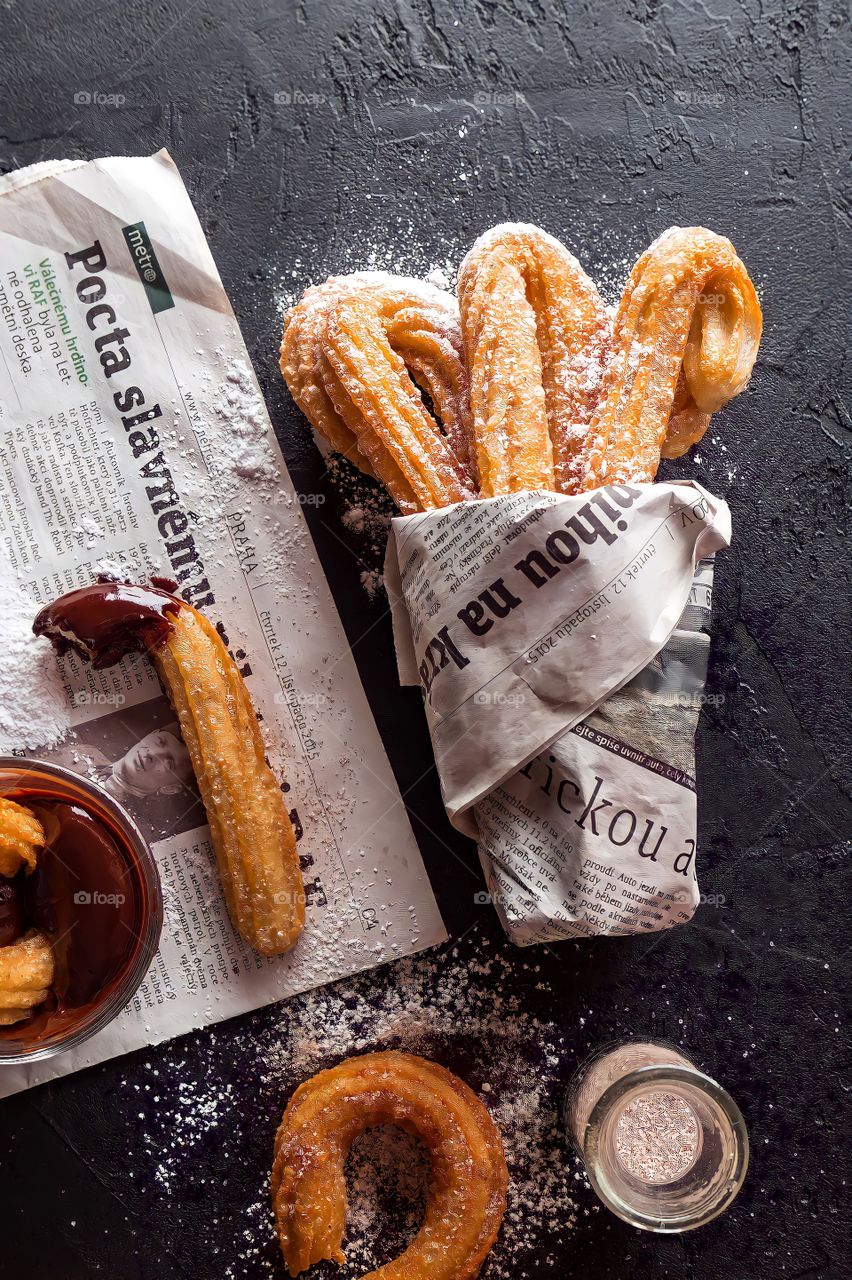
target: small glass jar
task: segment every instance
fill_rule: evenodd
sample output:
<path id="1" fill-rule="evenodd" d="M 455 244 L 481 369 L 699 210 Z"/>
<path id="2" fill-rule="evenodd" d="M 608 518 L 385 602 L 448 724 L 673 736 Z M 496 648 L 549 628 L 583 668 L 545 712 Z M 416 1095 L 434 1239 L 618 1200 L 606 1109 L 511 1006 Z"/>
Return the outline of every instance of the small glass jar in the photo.
<path id="1" fill-rule="evenodd" d="M 661 1042 L 628 1042 L 606 1046 L 579 1068 L 566 1094 L 564 1118 L 568 1133 L 584 1163 L 590 1183 L 605 1206 L 631 1225 L 654 1232 L 677 1233 L 700 1227 L 724 1211 L 736 1196 L 746 1176 L 749 1150 L 748 1137 L 741 1111 L 727 1092 L 673 1047 Z"/>
<path id="2" fill-rule="evenodd" d="M 64 768 L 45 762 L 15 757 L 0 757 L 0 796 L 26 806 L 48 803 L 75 806 L 102 828 L 121 857 L 122 881 L 130 896 L 126 927 L 128 942 L 107 981 L 81 1006 L 55 1011 L 48 1006 L 36 1010 L 28 1020 L 0 1028 L 0 1065 L 40 1061 L 83 1042 L 110 1023 L 133 998 L 149 969 L 157 950 L 163 921 L 163 903 L 159 873 L 152 852 L 132 818 L 116 800 L 95 783 Z M 82 889 L 73 898 L 83 904 L 93 896 Z"/>

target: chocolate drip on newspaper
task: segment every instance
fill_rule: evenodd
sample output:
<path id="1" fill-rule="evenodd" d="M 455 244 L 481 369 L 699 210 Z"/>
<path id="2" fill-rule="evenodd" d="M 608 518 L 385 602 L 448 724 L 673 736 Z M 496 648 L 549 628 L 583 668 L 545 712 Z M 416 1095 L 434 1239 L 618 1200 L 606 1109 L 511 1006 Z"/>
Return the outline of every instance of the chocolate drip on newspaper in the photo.
<path id="1" fill-rule="evenodd" d="M 173 627 L 168 615 L 178 614 L 182 602 L 173 595 L 176 584 L 167 579 L 153 578 L 152 585 L 140 585 L 101 577 L 97 582 L 65 594 L 39 612 L 33 625 L 34 634 L 49 638 L 60 654 L 72 649 L 89 659 L 95 668 L 109 667 L 129 652 L 154 648 L 164 641 Z"/>

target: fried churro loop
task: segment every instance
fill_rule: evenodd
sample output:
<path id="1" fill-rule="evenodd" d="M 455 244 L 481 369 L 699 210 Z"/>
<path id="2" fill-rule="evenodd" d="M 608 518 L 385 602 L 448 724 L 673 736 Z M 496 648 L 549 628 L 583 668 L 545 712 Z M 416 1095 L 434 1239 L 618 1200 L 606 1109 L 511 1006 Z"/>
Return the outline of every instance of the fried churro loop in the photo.
<path id="1" fill-rule="evenodd" d="M 298 304 L 290 309 L 285 315 L 280 354 L 280 367 L 292 396 L 315 430 L 332 448 L 368 474 L 373 474 L 369 461 L 359 450 L 357 436 L 340 416 L 326 389 L 322 353 L 326 315 L 331 305 L 343 295 L 342 278 L 333 277 L 322 284 L 308 289 Z"/>
<path id="2" fill-rule="evenodd" d="M 481 497 L 527 489 L 556 489 L 569 492 L 577 488 L 579 460 L 589 422 L 596 407 L 601 378 L 609 350 L 610 322 L 598 290 L 566 247 L 537 227 L 524 224 L 507 224 L 493 229 L 478 239 L 461 265 L 458 287 L 463 330 L 471 381 L 471 399 Z"/>
<path id="3" fill-rule="evenodd" d="M 415 281 L 369 274 L 335 278 L 312 290 L 287 315 L 280 363 L 296 401 L 333 447 L 382 480 L 404 513 L 434 508 L 473 496 L 490 497 L 522 490 L 543 489 L 575 494 L 610 483 L 653 480 L 661 457 L 678 458 L 702 438 L 714 412 L 746 386 L 756 357 L 763 321 L 752 281 L 729 241 L 701 227 L 669 229 L 638 259 L 626 286 L 613 324 L 593 282 L 563 245 L 533 225 L 502 224 L 479 238 L 461 265 L 458 282 L 461 328 L 452 298 Z M 430 395 L 446 435 L 426 408 L 419 388 Z"/>
<path id="4" fill-rule="evenodd" d="M 28 874 L 35 868 L 39 849 L 45 845 L 45 833 L 41 823 L 30 810 L 8 799 L 0 797 L 0 876 L 13 877 L 24 867 Z"/>
<path id="5" fill-rule="evenodd" d="M 111 665 L 127 652 L 145 651 L 155 667 L 176 712 L 208 818 L 212 842 L 228 908 L 236 929 L 251 946 L 264 955 L 282 954 L 295 944 L 304 923 L 304 895 L 294 833 L 281 788 L 268 765 L 254 707 L 241 675 L 215 627 L 195 609 L 167 591 L 151 586 L 101 581 L 67 594 L 41 611 L 34 624 L 34 632 L 48 636 L 60 651 L 72 647 L 99 667 Z"/>
<path id="6" fill-rule="evenodd" d="M 282 1248 L 291 1277 L 324 1259 L 345 1262 L 342 1246 L 346 1211 L 345 1160 L 353 1139 L 367 1127 L 392 1123 L 420 1137 L 431 1157 L 432 1175 L 424 1221 L 416 1237 L 400 1257 L 370 1273 L 364 1280 L 474 1280 L 493 1244 L 503 1216 L 508 1175 L 499 1134 L 486 1109 L 467 1085 L 442 1067 L 419 1057 L 399 1052 L 379 1052 L 351 1058 L 303 1083 L 289 1101 L 276 1138 L 271 1188 Z"/>
<path id="7" fill-rule="evenodd" d="M 48 995 L 54 978 L 55 966 L 52 948 L 46 936 L 33 928 L 12 944 L 0 948 L 0 1025 L 11 1025 L 28 1017 L 36 1007 L 43 1003 Z"/>
<path id="8" fill-rule="evenodd" d="M 601 404 L 590 426 L 581 488 L 589 490 L 608 483 L 653 480 L 663 448 L 669 456 L 677 456 L 701 437 L 711 414 L 746 387 L 757 355 L 762 325 L 760 306 L 748 273 L 728 240 L 703 228 L 670 228 L 638 260 L 625 287 L 614 325 L 613 354 Z M 675 406 L 675 397 L 682 371 L 684 388 L 680 409 Z"/>
<path id="9" fill-rule="evenodd" d="M 333 278 L 306 292 L 301 302 L 287 313 L 281 347 L 281 368 L 293 396 L 316 430 L 333 449 L 383 482 L 402 511 L 409 512 L 458 501 L 470 496 L 468 387 L 456 303 L 452 296 L 414 280 L 377 273 L 359 273 Z M 436 416 L 427 409 L 421 391 L 429 395 Z"/>

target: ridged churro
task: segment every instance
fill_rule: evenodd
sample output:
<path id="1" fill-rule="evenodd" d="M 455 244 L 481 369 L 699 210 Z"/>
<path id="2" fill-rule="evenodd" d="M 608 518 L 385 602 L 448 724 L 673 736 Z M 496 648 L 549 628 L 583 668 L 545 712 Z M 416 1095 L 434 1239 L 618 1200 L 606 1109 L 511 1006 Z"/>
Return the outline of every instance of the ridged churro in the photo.
<path id="1" fill-rule="evenodd" d="M 458 287 L 463 332 L 471 383 L 471 403 L 481 497 L 527 489 L 573 490 L 578 484 L 578 462 L 597 399 L 609 348 L 611 323 L 597 288 L 563 245 L 537 227 L 525 224 L 506 224 L 492 229 L 477 240 L 460 267 Z"/>
<path id="2" fill-rule="evenodd" d="M 293 396 L 317 432 L 338 452 L 383 482 L 402 511 L 415 511 L 464 499 L 472 493 L 469 459 L 469 395 L 455 298 L 414 280 L 377 273 L 357 273 L 335 278 L 307 291 L 301 302 L 287 313 L 281 347 L 281 368 Z M 433 415 L 424 402 L 422 392 L 427 394 L 435 411 Z"/>
<path id="3" fill-rule="evenodd" d="M 394 1124 L 418 1135 L 430 1155 L 432 1172 L 424 1220 L 415 1238 L 401 1256 L 369 1274 L 364 1280 L 474 1280 L 494 1242 L 503 1216 L 508 1176 L 499 1133 L 482 1103 L 465 1083 L 437 1064 L 406 1053 L 378 1052 L 348 1059 L 302 1084 L 288 1103 L 276 1139 L 271 1189 L 284 1259 L 292 1277 L 324 1259 L 345 1262 L 342 1246 L 346 1212 L 345 1162 L 350 1145 L 360 1132 L 373 1125 Z"/>
<path id="4" fill-rule="evenodd" d="M 480 236 L 461 265 L 458 282 L 460 326 L 453 298 L 412 281 L 367 274 L 335 278 L 312 290 L 288 313 L 280 363 L 294 396 L 316 428 L 335 448 L 382 480 L 404 513 L 441 506 L 472 496 L 489 497 L 521 490 L 542 489 L 575 494 L 613 482 L 653 480 L 661 457 L 678 458 L 701 439 L 713 413 L 748 384 L 763 326 L 759 303 L 749 275 L 729 241 L 701 227 L 669 229 L 639 258 L 629 278 L 613 323 L 593 282 L 561 242 L 528 224 L 503 224 Z M 415 382 L 430 395 L 447 432 L 444 436 L 424 406 Z"/>
<path id="5" fill-rule="evenodd" d="M 175 708 L 208 817 L 212 841 L 229 911 L 237 931 L 261 954 L 272 955 L 291 949 L 304 923 L 304 897 L 294 833 L 282 792 L 266 760 L 257 718 L 244 682 L 216 629 L 199 612 L 169 592 L 154 587 L 102 581 L 63 596 L 38 614 L 33 630 L 51 638 L 60 651 L 71 646 L 91 660 L 94 667 L 108 666 L 128 651 L 145 651 L 152 661 Z"/>
<path id="6" fill-rule="evenodd" d="M 752 283 L 731 242 L 701 227 L 669 229 L 636 262 L 624 291 L 615 320 L 612 355 L 601 404 L 590 425 L 583 460 L 582 488 L 588 490 L 610 483 L 653 481 L 668 431 L 672 434 L 666 449 L 668 456 L 677 456 L 702 436 L 710 415 L 747 386 L 757 353 L 762 325 L 760 306 Z M 681 407 L 674 407 L 680 376 L 684 379 Z"/>

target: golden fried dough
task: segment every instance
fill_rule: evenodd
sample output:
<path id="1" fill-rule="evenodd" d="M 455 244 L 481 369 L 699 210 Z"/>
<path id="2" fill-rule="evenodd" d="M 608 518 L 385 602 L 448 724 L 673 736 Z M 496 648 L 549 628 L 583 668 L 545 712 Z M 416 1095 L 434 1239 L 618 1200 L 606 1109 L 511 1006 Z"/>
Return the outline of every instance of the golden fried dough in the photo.
<path id="1" fill-rule="evenodd" d="M 481 496 L 487 496 L 527 489 L 556 489 L 568 493 L 577 489 L 578 461 L 592 414 L 596 408 L 610 343 L 610 320 L 596 287 L 566 247 L 537 227 L 525 224 L 504 224 L 482 235 L 469 252 L 459 272 L 459 299 L 471 384 L 471 400 Z"/>
<path id="2" fill-rule="evenodd" d="M 45 834 L 42 825 L 30 810 L 4 797 L 0 797 L 0 876 L 13 877 L 24 867 L 29 874 L 36 865 L 38 850 L 44 846 Z"/>
<path id="3" fill-rule="evenodd" d="M 388 1051 L 351 1058 L 301 1084 L 289 1102 L 276 1138 L 271 1188 L 282 1248 L 291 1277 L 324 1259 L 345 1262 L 342 1246 L 346 1212 L 345 1161 L 352 1140 L 367 1127 L 393 1123 L 419 1136 L 430 1156 L 432 1171 L 424 1222 L 403 1255 L 370 1273 L 366 1280 L 474 1280 L 494 1242 L 503 1216 L 508 1176 L 499 1133 L 482 1103 L 466 1084 L 439 1065 L 410 1054 Z"/>
<path id="4" fill-rule="evenodd" d="M 600 407 L 591 422 L 583 458 L 583 489 L 591 489 L 610 483 L 651 481 L 656 473 L 667 432 L 672 431 L 667 454 L 676 457 L 699 438 L 707 424 L 703 416 L 711 414 L 747 386 L 757 353 L 762 327 L 761 310 L 753 284 L 730 241 L 703 228 L 670 228 L 639 258 L 626 285 L 615 320 L 612 359 Z M 681 408 L 673 410 L 681 372 L 684 386 Z"/>

